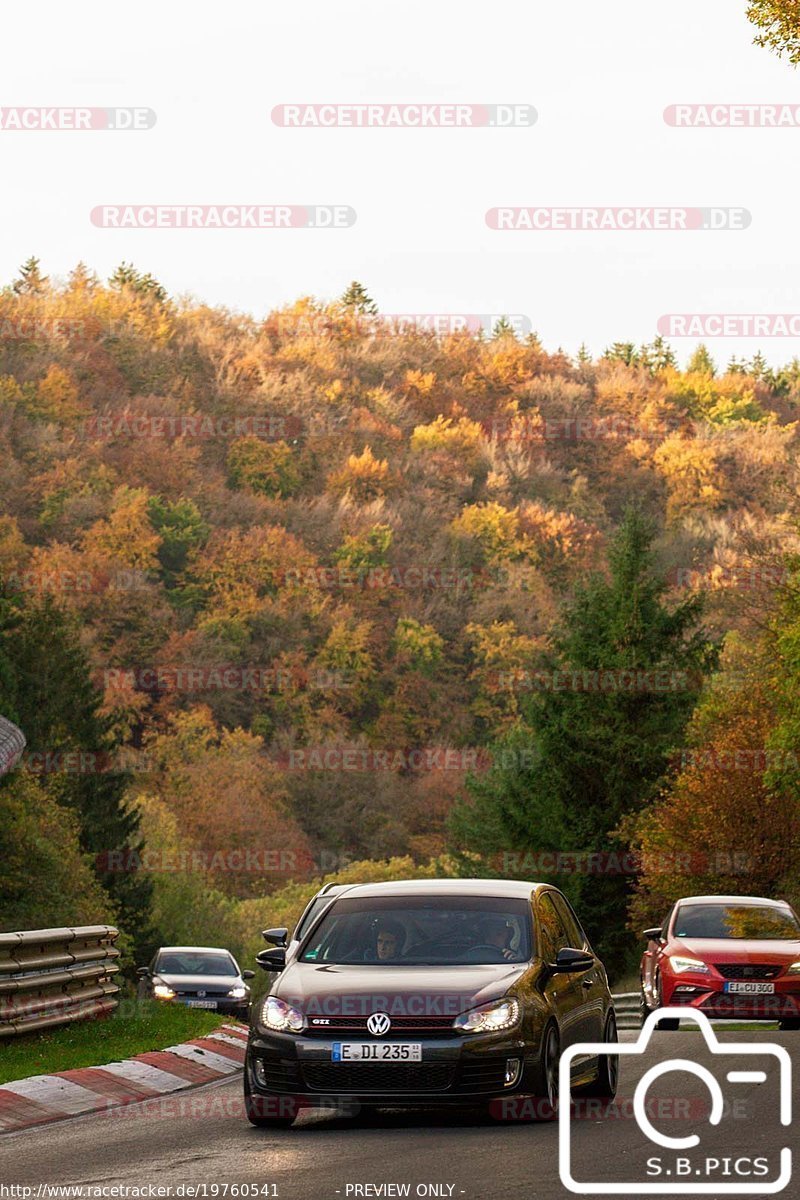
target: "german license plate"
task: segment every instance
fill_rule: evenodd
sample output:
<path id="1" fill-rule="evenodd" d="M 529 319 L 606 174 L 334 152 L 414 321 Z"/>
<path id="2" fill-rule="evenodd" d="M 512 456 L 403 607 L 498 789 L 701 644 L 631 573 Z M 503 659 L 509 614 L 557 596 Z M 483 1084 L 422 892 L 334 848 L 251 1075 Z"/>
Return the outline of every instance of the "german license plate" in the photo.
<path id="1" fill-rule="evenodd" d="M 389 1042 L 373 1043 L 347 1043 L 335 1042 L 332 1046 L 332 1062 L 358 1061 L 363 1062 L 418 1062 L 422 1060 L 422 1043 L 393 1043 Z"/>
<path id="2" fill-rule="evenodd" d="M 733 994 L 756 995 L 771 994 L 775 994 L 775 987 L 774 983 L 759 982 L 740 982 L 726 982 L 724 986 L 725 993 Z"/>
<path id="3" fill-rule="evenodd" d="M 217 1010 L 217 1001 L 213 1000 L 188 1000 L 188 1007 L 207 1009 Z"/>

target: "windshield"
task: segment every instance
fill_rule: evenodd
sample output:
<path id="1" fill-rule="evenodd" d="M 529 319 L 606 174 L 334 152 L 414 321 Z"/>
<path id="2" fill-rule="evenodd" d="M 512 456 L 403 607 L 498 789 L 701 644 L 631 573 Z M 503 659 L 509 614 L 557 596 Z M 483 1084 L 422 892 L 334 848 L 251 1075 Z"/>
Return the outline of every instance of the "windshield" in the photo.
<path id="1" fill-rule="evenodd" d="M 440 900 L 430 897 L 399 897 L 341 899 L 328 911 L 305 945 L 299 961 L 331 964 L 370 963 L 377 965 L 461 965 L 527 961 L 532 957 L 530 905 L 520 899 L 444 896 Z"/>
<path id="2" fill-rule="evenodd" d="M 800 938 L 800 925 L 791 910 L 762 905 L 749 904 L 715 905 L 681 905 L 675 919 L 674 936 L 684 938 L 794 940 Z"/>
<path id="3" fill-rule="evenodd" d="M 213 976 L 237 976 L 239 972 L 232 958 L 223 953 L 204 953 L 191 951 L 161 953 L 156 961 L 155 973 Z"/>

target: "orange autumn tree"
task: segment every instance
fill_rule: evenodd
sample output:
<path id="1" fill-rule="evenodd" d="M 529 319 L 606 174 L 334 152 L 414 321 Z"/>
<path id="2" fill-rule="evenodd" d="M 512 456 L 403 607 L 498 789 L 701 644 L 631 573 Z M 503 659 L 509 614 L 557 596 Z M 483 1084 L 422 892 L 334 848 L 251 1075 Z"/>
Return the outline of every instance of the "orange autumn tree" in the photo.
<path id="1" fill-rule="evenodd" d="M 663 796 L 626 828 L 633 848 L 640 859 L 641 873 L 631 908 L 631 927 L 638 929 L 660 922 L 673 902 L 681 896 L 707 894 L 782 894 L 792 866 L 793 850 L 800 828 L 800 810 L 792 794 L 768 788 L 764 774 L 773 763 L 767 742 L 775 719 L 764 665 L 751 657 L 742 664 L 731 663 L 713 685 L 696 712 L 688 733 L 688 745 L 678 761 L 676 772 Z"/>
<path id="2" fill-rule="evenodd" d="M 239 897 L 263 895 L 290 877 L 307 873 L 311 863 L 309 844 L 291 813 L 287 792 L 276 768 L 267 760 L 262 739 L 241 729 L 218 729 L 208 709 L 200 705 L 189 713 L 176 713 L 168 719 L 166 732 L 151 737 L 145 751 L 155 770 L 147 791 L 158 798 L 175 819 L 182 849 L 222 892 Z M 194 861 L 192 851 L 201 852 Z"/>

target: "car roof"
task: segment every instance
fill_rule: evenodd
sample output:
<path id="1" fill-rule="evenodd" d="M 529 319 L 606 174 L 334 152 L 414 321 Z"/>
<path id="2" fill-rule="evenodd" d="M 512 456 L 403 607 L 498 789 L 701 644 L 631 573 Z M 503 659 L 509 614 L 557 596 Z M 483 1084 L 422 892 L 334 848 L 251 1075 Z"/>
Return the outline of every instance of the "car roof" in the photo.
<path id="1" fill-rule="evenodd" d="M 356 885 L 348 888 L 348 898 L 395 896 L 459 896 L 470 895 L 503 898 L 519 897 L 529 899 L 532 893 L 547 887 L 548 885 L 525 881 L 497 879 L 449 879 L 424 879 L 401 881 L 390 881 Z"/>
<path id="2" fill-rule="evenodd" d="M 677 901 L 676 904 L 701 903 L 712 905 L 732 904 L 743 905 L 761 905 L 786 908 L 790 907 L 787 901 L 751 896 L 731 896 L 707 895 L 705 896 L 692 896 L 684 897 Z"/>
<path id="3" fill-rule="evenodd" d="M 224 954 L 233 957 L 232 953 L 227 949 L 219 947 L 197 946 L 179 946 L 171 945 L 169 946 L 163 946 L 159 948 L 158 953 L 167 952 L 215 953 Z"/>

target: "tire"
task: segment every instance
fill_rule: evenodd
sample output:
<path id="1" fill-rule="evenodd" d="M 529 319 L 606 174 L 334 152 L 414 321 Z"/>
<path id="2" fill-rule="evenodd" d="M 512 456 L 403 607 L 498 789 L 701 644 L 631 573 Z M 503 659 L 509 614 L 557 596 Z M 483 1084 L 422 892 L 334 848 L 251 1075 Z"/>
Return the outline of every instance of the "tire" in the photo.
<path id="1" fill-rule="evenodd" d="M 779 1021 L 779 1029 L 782 1031 L 800 1031 L 800 1018 L 787 1018 Z"/>
<path id="2" fill-rule="evenodd" d="M 542 1054 L 537 1091 L 534 1108 L 535 1114 L 534 1119 L 539 1122 L 552 1122 L 558 1118 L 559 1099 L 560 1038 L 556 1024 L 550 1024 L 545 1031 L 542 1044 Z"/>
<path id="3" fill-rule="evenodd" d="M 288 1129 L 293 1124 L 298 1110 L 297 1104 L 293 1097 L 275 1094 L 251 1093 L 249 1081 L 249 1066 L 246 1064 L 244 1074 L 244 1092 L 245 1110 L 248 1121 L 257 1128 Z"/>
<path id="4" fill-rule="evenodd" d="M 652 1010 L 648 1006 L 644 990 L 643 985 L 640 985 L 640 993 L 639 1016 L 640 1028 L 643 1027 L 647 1019 L 651 1014 Z"/>
<path id="5" fill-rule="evenodd" d="M 660 1031 L 669 1031 L 673 1032 L 678 1030 L 680 1025 L 679 1019 L 675 1018 L 665 1018 L 657 1022 L 656 1029 Z M 660 975 L 657 982 L 658 1003 L 657 1008 L 664 1007 L 663 1002 L 662 985 Z"/>
<path id="6" fill-rule="evenodd" d="M 582 1096 L 612 1099 L 616 1096 L 619 1076 L 619 1054 L 601 1056 L 597 1081 L 580 1090 Z M 607 1018 L 602 1041 L 610 1044 L 618 1042 L 617 1025 L 613 1007 Z"/>

